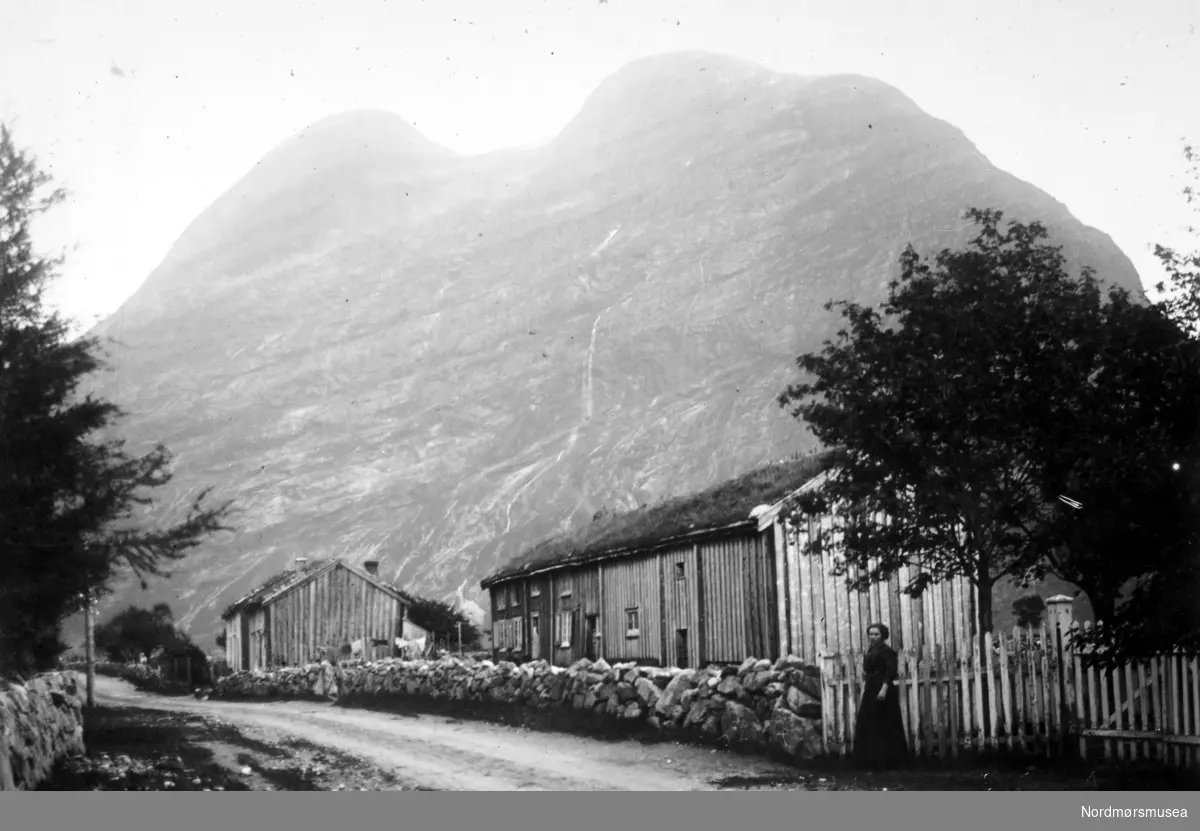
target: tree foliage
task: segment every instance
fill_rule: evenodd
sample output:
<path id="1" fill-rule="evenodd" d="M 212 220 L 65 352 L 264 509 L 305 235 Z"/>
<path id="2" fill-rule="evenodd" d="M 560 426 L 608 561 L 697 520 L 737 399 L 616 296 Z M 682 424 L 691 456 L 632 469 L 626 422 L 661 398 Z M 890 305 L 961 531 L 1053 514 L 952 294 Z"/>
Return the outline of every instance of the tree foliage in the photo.
<path id="1" fill-rule="evenodd" d="M 847 325 L 817 354 L 802 355 L 796 363 L 811 379 L 789 387 L 778 399 L 826 445 L 844 449 L 843 462 L 824 484 L 795 507 L 801 514 L 838 507 L 843 520 L 844 573 L 857 589 L 888 577 L 905 564 L 914 564 L 918 576 L 903 590 L 919 595 L 931 582 L 961 576 L 976 584 L 983 632 L 991 629 L 992 587 L 1004 575 L 1024 581 L 1050 571 L 1082 587 L 1109 611 L 1123 585 L 1165 567 L 1185 546 L 1178 522 L 1186 502 L 1171 464 L 1195 439 L 1194 407 L 1200 370 L 1194 349 L 1159 310 L 1133 300 L 1120 288 L 1104 292 L 1091 269 L 1068 275 L 1060 248 L 1046 244 L 1047 230 L 1038 223 L 1001 225 L 1001 211 L 971 209 L 966 213 L 979 232 L 963 251 L 942 250 L 930 263 L 908 246 L 880 311 L 844 301 L 835 303 Z M 1142 556 L 1136 541 L 1153 545 L 1153 554 Z"/>
<path id="2" fill-rule="evenodd" d="M 1124 600 L 1117 605 L 1109 619 L 1083 639 L 1081 644 L 1103 647 L 1102 653 L 1114 661 L 1123 655 L 1150 655 L 1177 647 L 1193 651 L 1200 649 L 1200 558 L 1200 396 L 1191 384 L 1174 401 L 1179 420 L 1179 435 L 1169 439 L 1171 476 L 1156 492 L 1168 500 L 1174 515 L 1168 517 L 1150 512 L 1141 515 L 1140 535 L 1125 538 L 1126 557 L 1144 562 L 1149 554 L 1153 566 L 1137 577 Z M 1200 340 L 1200 229 L 1190 223 L 1185 230 L 1194 242 L 1191 252 L 1181 252 L 1160 244 L 1153 249 L 1168 278 L 1155 286 L 1165 296 L 1155 304 L 1157 311 L 1170 320 L 1195 351 Z M 1186 206 L 1194 213 L 1200 211 L 1200 156 L 1192 146 L 1184 144 L 1183 152 L 1188 183 L 1182 190 Z M 1124 479 L 1123 471 L 1114 470 L 1111 479 L 1125 494 L 1147 486 Z M 1162 436 L 1152 433 L 1138 435 L 1144 444 L 1162 444 Z M 1191 383 L 1196 378 L 1195 364 L 1178 367 Z M 1177 379 L 1166 379 L 1170 391 L 1179 390 Z M 1153 502 L 1156 494 L 1148 492 L 1142 502 Z M 1147 385 L 1162 379 L 1143 379 Z M 1114 557 L 1121 543 L 1112 545 Z"/>
<path id="3" fill-rule="evenodd" d="M 1046 608 L 1045 602 L 1039 595 L 1031 594 L 1018 597 L 1012 603 L 1012 611 L 1019 626 L 1037 626 L 1043 622 Z"/>
<path id="4" fill-rule="evenodd" d="M 473 622 L 461 611 L 444 602 L 415 596 L 408 610 L 408 619 L 427 631 L 440 643 L 456 644 L 459 633 L 458 627 L 461 623 L 461 635 L 464 648 L 474 647 L 479 642 L 479 632 Z"/>
<path id="5" fill-rule="evenodd" d="M 1155 244 L 1154 252 L 1168 275 L 1167 280 L 1159 282 L 1155 287 L 1158 292 L 1168 294 L 1159 304 L 1165 313 L 1193 338 L 1200 337 L 1200 229 L 1190 223 L 1185 231 L 1198 241 L 1196 248 L 1190 252 L 1181 252 L 1161 244 Z M 1192 145 L 1185 145 L 1183 152 L 1190 181 L 1182 190 L 1186 203 L 1194 213 L 1200 214 L 1200 155 Z"/>
<path id="6" fill-rule="evenodd" d="M 68 323 L 45 307 L 44 291 L 64 259 L 39 255 L 33 244 L 33 223 L 66 197 L 30 154 L 16 146 L 10 128 L 0 124 L 0 671 L 19 674 L 51 666 L 64 647 L 57 635 L 63 618 L 82 609 L 85 597 L 107 593 L 118 574 L 128 567 L 144 584 L 149 576 L 167 576 L 167 569 L 211 533 L 227 528 L 230 503 L 209 506 L 207 489 L 195 496 L 183 520 L 164 527 L 148 527 L 141 510 L 153 503 L 150 493 L 171 481 L 171 455 L 161 444 L 143 456 L 128 455 L 121 440 L 106 438 L 124 413 L 114 404 L 79 392 L 83 379 L 102 368 L 98 341 L 93 337 L 70 338 Z"/>
<path id="7" fill-rule="evenodd" d="M 143 655 L 150 657 L 157 648 L 170 655 L 191 653 L 199 650 L 187 635 L 176 627 L 170 607 L 163 602 L 148 610 L 131 605 L 100 626 L 96 627 L 95 640 L 97 649 L 106 653 L 110 660 L 119 662 L 136 661 Z"/>

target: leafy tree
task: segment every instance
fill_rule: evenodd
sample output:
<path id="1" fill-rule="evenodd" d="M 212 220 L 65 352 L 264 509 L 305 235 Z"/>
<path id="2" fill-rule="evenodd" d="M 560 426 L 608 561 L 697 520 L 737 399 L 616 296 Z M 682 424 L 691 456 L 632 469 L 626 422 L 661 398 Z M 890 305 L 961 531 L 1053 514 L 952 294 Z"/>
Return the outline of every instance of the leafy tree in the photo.
<path id="1" fill-rule="evenodd" d="M 1043 620 L 1046 607 L 1044 600 L 1036 594 L 1019 596 L 1012 603 L 1012 610 L 1019 626 L 1038 626 Z"/>
<path id="2" fill-rule="evenodd" d="M 1143 390 L 1139 402 L 1153 401 L 1144 388 L 1160 385 L 1164 399 L 1174 393 L 1174 433 L 1152 432 L 1139 433 L 1137 443 L 1126 439 L 1124 456 L 1131 455 L 1129 447 L 1154 448 L 1152 470 L 1158 474 L 1158 482 L 1131 481 L 1125 469 L 1112 470 L 1110 504 L 1116 495 L 1142 497 L 1139 534 L 1122 541 L 1104 539 L 1102 523 L 1090 528 L 1080 516 L 1077 523 L 1110 546 L 1114 558 L 1124 545 L 1124 557 L 1143 566 L 1122 600 L 1102 615 L 1104 624 L 1082 640 L 1082 645 L 1101 646 L 1102 663 L 1113 663 L 1125 657 L 1145 657 L 1178 647 L 1194 651 L 1200 649 L 1200 612 L 1195 599 L 1200 596 L 1200 395 L 1195 393 L 1196 363 L 1177 359 L 1175 376 L 1141 378 Z M 1200 337 L 1200 244 L 1186 254 L 1160 244 L 1154 250 L 1168 277 L 1155 288 L 1165 296 L 1154 305 L 1187 340 L 1193 355 Z M 1185 145 L 1183 153 L 1190 182 L 1183 190 L 1185 204 L 1200 212 L 1200 156 L 1192 146 Z M 1175 340 L 1162 336 L 1167 354 L 1177 355 L 1181 348 Z M 1199 241 L 1200 230 L 1190 224 L 1185 231 Z"/>
<path id="3" fill-rule="evenodd" d="M 1040 490 L 1055 501 L 1041 521 L 1041 543 L 1030 576 L 1052 573 L 1083 588 L 1096 617 L 1108 627 L 1116 625 L 1121 595 L 1133 585 L 1192 561 L 1197 538 L 1192 530 L 1193 490 L 1179 463 L 1194 454 L 1200 426 L 1200 343 L 1190 340 L 1157 306 L 1134 302 L 1122 292 L 1111 292 L 1107 304 L 1094 299 L 1070 316 L 1057 321 L 1063 344 L 1054 350 L 1058 372 L 1042 386 L 1043 400 L 1030 411 L 1031 459 L 1035 460 Z"/>
<path id="4" fill-rule="evenodd" d="M 908 562 L 918 567 L 918 577 L 904 590 L 917 595 L 932 582 L 962 575 L 977 587 L 982 635 L 992 629 L 992 588 L 1003 575 L 1023 580 L 1051 570 L 1105 602 L 1136 574 L 1153 571 L 1176 546 L 1169 522 L 1178 516 L 1179 502 L 1170 497 L 1162 461 L 1189 440 L 1179 400 L 1192 401 L 1194 355 L 1164 324 L 1164 316 L 1113 288 L 1104 296 L 1092 270 L 1069 276 L 1060 248 L 1043 243 L 1048 233 L 1039 223 L 1001 225 L 1000 211 L 971 209 L 966 214 L 980 229 L 964 251 L 942 250 L 930 264 L 908 246 L 881 312 L 852 303 L 834 303 L 848 324 L 820 353 L 801 356 L 796 363 L 814 379 L 788 387 L 778 401 L 807 423 L 820 442 L 844 450 L 843 461 L 825 485 L 796 505 L 801 514 L 846 505 L 842 575 L 857 570 L 849 585 L 860 588 L 887 577 Z M 1165 552 L 1148 563 L 1129 548 L 1148 516 L 1157 524 L 1152 535 Z M 1057 497 L 1061 494 L 1082 504 L 1083 514 Z"/>
<path id="5" fill-rule="evenodd" d="M 1156 244 L 1153 250 L 1169 278 L 1156 284 L 1156 291 L 1168 294 L 1160 303 L 1166 314 L 1193 337 L 1200 337 L 1200 246 L 1188 253 L 1181 253 L 1167 246 Z M 1200 191 L 1196 190 L 1200 182 L 1200 154 L 1190 145 L 1185 145 L 1183 153 L 1187 166 L 1187 173 L 1196 184 L 1187 184 L 1182 191 L 1187 205 L 1192 206 L 1193 212 L 1200 213 Z M 1185 231 L 1200 240 L 1200 229 L 1189 225 Z"/>
<path id="6" fill-rule="evenodd" d="M 0 672 L 15 674 L 51 667 L 64 646 L 57 635 L 63 618 L 84 608 L 85 600 L 110 591 L 111 584 L 121 570 L 129 567 L 144 585 L 148 576 L 166 576 L 166 565 L 179 559 L 211 533 L 225 528 L 231 505 L 206 506 L 208 490 L 197 495 L 184 519 L 169 527 L 149 528 L 137 511 L 152 503 L 148 493 L 171 481 L 171 455 L 161 445 L 142 456 L 128 456 L 121 441 L 105 438 L 123 414 L 116 405 L 79 392 L 82 380 L 102 367 L 97 339 L 88 336 L 70 340 L 68 323 L 45 308 L 43 293 L 64 259 L 45 257 L 34 250 L 31 231 L 35 220 L 66 198 L 30 155 L 16 146 L 8 126 L 0 124 Z"/>
<path id="7" fill-rule="evenodd" d="M 97 649 L 104 651 L 112 661 L 133 661 L 143 654 L 149 656 L 157 648 L 170 649 L 190 640 L 175 627 L 172 612 L 167 604 L 161 603 L 148 610 L 131 605 L 107 622 L 96 628 L 95 637 Z"/>
<path id="8" fill-rule="evenodd" d="M 479 633 L 476 627 L 464 613 L 444 602 L 425 598 L 415 597 L 408 610 L 408 619 L 427 631 L 438 641 L 452 644 L 457 642 L 459 631 L 458 627 L 460 623 L 463 648 L 473 647 L 479 642 Z"/>

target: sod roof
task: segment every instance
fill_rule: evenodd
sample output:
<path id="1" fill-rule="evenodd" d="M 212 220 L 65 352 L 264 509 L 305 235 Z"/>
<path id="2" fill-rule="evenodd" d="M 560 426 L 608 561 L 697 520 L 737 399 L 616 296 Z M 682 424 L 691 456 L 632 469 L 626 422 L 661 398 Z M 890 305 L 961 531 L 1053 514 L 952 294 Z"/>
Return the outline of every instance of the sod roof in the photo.
<path id="1" fill-rule="evenodd" d="M 766 465 L 696 493 L 678 496 L 654 505 L 595 521 L 579 529 L 538 542 L 483 579 L 480 585 L 485 589 L 497 582 L 553 567 L 562 567 L 665 545 L 680 537 L 730 531 L 738 527 L 755 525 L 749 514 L 758 505 L 776 503 L 833 465 L 837 455 L 827 450 L 797 459 Z"/>

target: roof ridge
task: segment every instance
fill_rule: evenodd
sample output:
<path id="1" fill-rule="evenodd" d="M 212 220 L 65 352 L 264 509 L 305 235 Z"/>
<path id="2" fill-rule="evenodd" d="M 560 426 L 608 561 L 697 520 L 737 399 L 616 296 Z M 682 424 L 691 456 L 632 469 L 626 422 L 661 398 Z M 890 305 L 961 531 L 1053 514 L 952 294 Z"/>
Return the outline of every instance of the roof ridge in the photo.
<path id="1" fill-rule="evenodd" d="M 765 502 L 773 507 L 836 464 L 837 452 L 825 449 L 799 457 L 764 464 L 704 488 L 672 496 L 656 504 L 624 512 L 600 521 L 598 527 L 585 525 L 572 532 L 561 533 L 539 541 L 481 580 L 482 589 L 501 579 L 555 566 L 613 556 L 624 550 L 633 551 L 658 547 L 669 540 L 707 532 L 716 533 L 751 520 L 750 510 Z"/>

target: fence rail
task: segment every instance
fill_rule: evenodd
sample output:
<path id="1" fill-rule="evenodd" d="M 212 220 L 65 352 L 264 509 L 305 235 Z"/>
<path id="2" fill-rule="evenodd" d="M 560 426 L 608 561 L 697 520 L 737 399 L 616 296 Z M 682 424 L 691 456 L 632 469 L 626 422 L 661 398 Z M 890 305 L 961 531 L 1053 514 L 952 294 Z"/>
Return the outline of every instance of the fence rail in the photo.
<path id="1" fill-rule="evenodd" d="M 1045 624 L 1035 627 L 1014 627 L 1010 633 L 986 633 L 981 651 L 978 641 L 928 649 L 898 651 L 898 681 L 901 711 L 910 750 L 918 757 L 954 759 L 964 752 L 1016 751 L 1054 756 L 1077 748 L 1081 757 L 1102 753 L 1105 758 L 1156 760 L 1179 767 L 1200 767 L 1200 657 L 1176 652 L 1110 669 L 1083 666 L 1083 656 L 1070 648 L 1070 633 Z M 855 722 L 863 687 L 862 655 L 840 653 L 823 656 L 825 750 L 842 756 L 853 751 Z"/>

